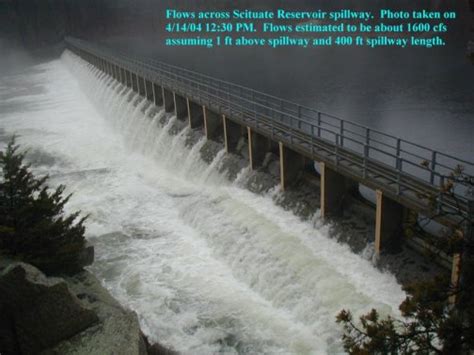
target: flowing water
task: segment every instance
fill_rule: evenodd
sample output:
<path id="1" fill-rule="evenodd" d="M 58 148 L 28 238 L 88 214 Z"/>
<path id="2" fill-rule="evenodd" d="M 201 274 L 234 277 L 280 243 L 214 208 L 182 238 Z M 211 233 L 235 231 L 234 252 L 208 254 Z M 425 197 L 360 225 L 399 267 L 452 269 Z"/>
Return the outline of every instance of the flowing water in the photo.
<path id="1" fill-rule="evenodd" d="M 209 166 L 201 160 L 199 151 L 205 142 L 202 138 L 190 149 L 184 146 L 189 127 L 174 135 L 170 133 L 177 119 L 154 109 L 145 100 L 70 53 L 64 53 L 62 58 L 3 78 L 0 83 L 0 134 L 4 144 L 8 135 L 15 133 L 23 146 L 27 147 L 36 173 L 50 173 L 52 185 L 63 183 L 74 194 L 67 207 L 68 212 L 78 210 L 90 215 L 87 221 L 87 236 L 95 245 L 97 258 L 91 269 L 119 301 L 137 312 L 143 329 L 150 339 L 187 354 L 233 353 L 302 354 L 342 353 L 341 331 L 334 317 L 344 307 L 359 314 L 375 307 L 386 313 L 395 314 L 404 294 L 392 275 L 380 272 L 368 261 L 328 237 L 328 228 L 315 216 L 312 221 L 304 222 L 273 203 L 272 194 L 279 194 L 278 188 L 262 197 L 239 187 L 249 172 L 244 168 L 233 183 L 219 172 L 225 152 L 219 152 Z"/>

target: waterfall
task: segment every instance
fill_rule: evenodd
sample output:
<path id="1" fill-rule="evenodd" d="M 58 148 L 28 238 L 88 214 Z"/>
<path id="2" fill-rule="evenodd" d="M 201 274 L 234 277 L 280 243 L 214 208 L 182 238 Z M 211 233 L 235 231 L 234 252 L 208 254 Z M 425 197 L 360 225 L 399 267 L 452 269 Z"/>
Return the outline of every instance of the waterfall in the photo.
<path id="1" fill-rule="evenodd" d="M 185 354 L 235 353 L 302 354 L 342 353 L 341 329 L 335 322 L 335 316 L 341 308 L 351 309 L 357 315 L 376 307 L 384 314 L 397 315 L 397 306 L 406 297 L 392 275 L 380 272 L 365 260 L 328 236 L 328 228 L 315 217 L 315 221 L 302 221 L 290 212 L 276 206 L 272 199 L 275 189 L 263 196 L 254 194 L 240 187 L 251 171 L 245 167 L 231 183 L 218 171 L 226 155 L 221 149 L 209 165 L 200 158 L 200 151 L 205 145 L 205 138 L 186 140 L 195 132 L 161 107 L 152 107 L 148 101 L 109 77 L 100 73 L 74 54 L 65 52 L 60 60 L 44 64 L 39 72 L 25 74 L 24 80 L 32 80 L 42 84 L 46 93 L 17 99 L 24 104 L 55 103 L 55 107 L 46 106 L 33 111 L 5 114 L 2 120 L 8 132 L 19 132 L 22 143 L 53 158 L 50 166 L 34 165 L 37 170 L 56 172 L 51 184 L 64 184 L 73 195 L 66 207 L 68 212 L 79 210 L 90 215 L 86 223 L 88 239 L 95 245 L 96 257 L 92 270 L 118 300 L 138 313 L 141 325 L 148 336 Z"/>

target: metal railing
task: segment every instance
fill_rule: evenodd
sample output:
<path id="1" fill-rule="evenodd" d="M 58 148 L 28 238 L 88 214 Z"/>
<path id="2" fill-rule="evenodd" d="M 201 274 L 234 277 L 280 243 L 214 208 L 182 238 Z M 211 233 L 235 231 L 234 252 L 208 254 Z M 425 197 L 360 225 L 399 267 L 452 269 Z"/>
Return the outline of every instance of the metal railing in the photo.
<path id="1" fill-rule="evenodd" d="M 385 133 L 296 103 L 206 75 L 151 59 L 138 58 L 122 52 L 77 39 L 67 38 L 66 42 L 70 47 L 127 70 L 197 102 L 244 123 L 295 147 L 313 157 L 321 159 L 334 165 L 339 169 L 362 180 L 373 180 L 374 185 L 397 196 L 419 200 L 421 196 L 436 196 L 435 202 L 437 210 L 467 216 L 468 198 L 464 195 L 473 182 L 474 164 L 470 162 Z M 450 174 L 462 168 L 464 180 L 458 181 L 454 197 L 443 193 L 443 188 L 449 179 Z"/>

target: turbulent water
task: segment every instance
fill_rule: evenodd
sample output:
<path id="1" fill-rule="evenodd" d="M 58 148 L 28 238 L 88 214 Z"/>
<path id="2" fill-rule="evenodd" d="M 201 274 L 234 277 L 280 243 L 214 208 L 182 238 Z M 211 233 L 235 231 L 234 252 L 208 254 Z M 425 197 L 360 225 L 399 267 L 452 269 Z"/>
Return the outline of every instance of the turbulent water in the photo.
<path id="1" fill-rule="evenodd" d="M 186 354 L 232 353 L 305 354 L 341 353 L 340 328 L 335 322 L 335 316 L 342 307 L 360 313 L 375 307 L 386 313 L 396 313 L 404 294 L 392 275 L 379 272 L 369 262 L 328 237 L 328 231 L 315 214 L 313 221 L 304 222 L 273 203 L 271 194 L 279 193 L 277 188 L 265 197 L 252 194 L 218 172 L 224 153 L 220 151 L 209 166 L 201 160 L 199 150 L 205 142 L 203 138 L 191 149 L 184 147 L 188 128 L 174 136 L 169 132 L 176 118 L 167 116 L 162 109 L 154 110 L 141 98 L 70 53 L 64 53 L 61 59 L 33 67 L 21 73 L 4 77 L 0 83 L 0 122 L 4 144 L 8 135 L 17 133 L 20 143 L 29 149 L 29 156 L 37 173 L 50 173 L 52 185 L 63 183 L 74 195 L 67 207 L 68 211 L 80 210 L 90 216 L 87 222 L 87 236 L 96 246 L 96 260 L 91 269 L 118 300 L 137 312 L 144 331 L 151 338 Z"/>

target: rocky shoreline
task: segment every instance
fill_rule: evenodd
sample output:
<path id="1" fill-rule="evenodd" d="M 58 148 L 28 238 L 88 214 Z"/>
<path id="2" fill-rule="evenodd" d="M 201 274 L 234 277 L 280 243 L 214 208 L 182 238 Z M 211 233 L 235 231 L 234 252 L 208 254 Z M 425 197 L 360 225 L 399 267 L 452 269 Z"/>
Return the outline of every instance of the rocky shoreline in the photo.
<path id="1" fill-rule="evenodd" d="M 171 355 L 176 353 L 158 344 L 151 345 L 140 329 L 138 318 L 136 313 L 121 306 L 100 283 L 96 277 L 88 271 L 84 270 L 71 276 L 57 277 L 48 277 L 34 266 L 2 257 L 0 261 L 0 309 L 2 316 L 0 320 L 0 351 L 1 355 L 18 354 L 42 354 L 46 355 L 65 354 L 84 354 L 165 355 Z"/>

